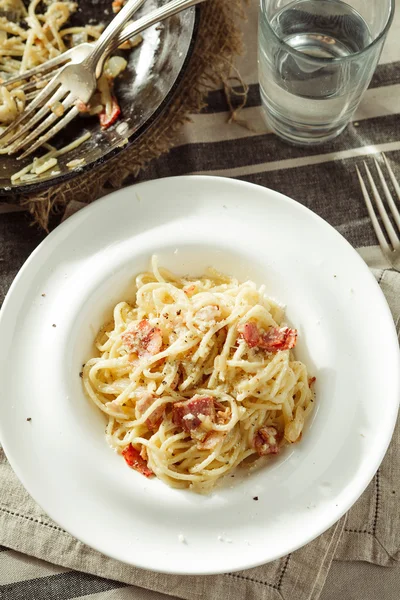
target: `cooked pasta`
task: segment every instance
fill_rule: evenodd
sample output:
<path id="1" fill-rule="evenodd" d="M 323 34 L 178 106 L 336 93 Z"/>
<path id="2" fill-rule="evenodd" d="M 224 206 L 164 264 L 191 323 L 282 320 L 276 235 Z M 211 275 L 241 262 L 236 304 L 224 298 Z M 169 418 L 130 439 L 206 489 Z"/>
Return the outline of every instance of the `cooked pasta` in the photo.
<path id="1" fill-rule="evenodd" d="M 128 465 L 146 476 L 155 475 L 169 485 L 208 493 L 218 480 L 243 462 L 255 464 L 254 458 L 277 455 L 284 445 L 297 442 L 301 437 L 304 424 L 313 407 L 312 382 L 304 365 L 291 356 L 297 339 L 297 331 L 285 325 L 283 308 L 265 296 L 265 287 L 258 289 L 252 281 L 241 283 L 211 269 L 201 278 L 179 277 L 159 267 L 154 256 L 151 270 L 136 277 L 136 304 L 120 303 L 114 308 L 113 320 L 100 331 L 96 343 L 99 355 L 88 360 L 82 372 L 83 384 L 87 395 L 107 417 L 106 437 L 109 445 L 123 455 Z"/>

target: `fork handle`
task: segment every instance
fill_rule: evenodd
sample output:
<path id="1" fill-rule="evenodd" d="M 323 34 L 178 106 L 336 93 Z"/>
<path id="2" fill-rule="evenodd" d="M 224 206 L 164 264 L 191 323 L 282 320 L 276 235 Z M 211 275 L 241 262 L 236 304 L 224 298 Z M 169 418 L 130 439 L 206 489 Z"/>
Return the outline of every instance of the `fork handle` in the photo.
<path id="1" fill-rule="evenodd" d="M 116 49 L 119 45 L 148 28 L 180 12 L 185 9 L 189 8 L 204 1 L 205 0 L 172 0 L 166 4 L 143 16 L 124 28 L 117 38 L 114 38 L 102 56 L 98 60 L 96 71 L 96 78 L 100 77 L 106 60 L 112 51 Z"/>
<path id="2" fill-rule="evenodd" d="M 120 33 L 123 29 L 125 25 L 136 11 L 140 8 L 144 1 L 145 0 L 129 0 L 120 11 L 113 19 L 103 32 L 95 44 L 93 52 L 90 55 L 85 61 L 88 68 L 95 68 L 101 57 L 113 41 Z"/>

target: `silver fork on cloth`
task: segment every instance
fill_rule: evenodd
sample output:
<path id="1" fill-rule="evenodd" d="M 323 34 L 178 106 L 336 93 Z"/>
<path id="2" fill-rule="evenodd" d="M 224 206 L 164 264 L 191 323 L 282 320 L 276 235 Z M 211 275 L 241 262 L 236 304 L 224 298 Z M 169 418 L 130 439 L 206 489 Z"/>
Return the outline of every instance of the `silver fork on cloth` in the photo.
<path id="1" fill-rule="evenodd" d="M 17 152 L 23 148 L 28 147 L 18 159 L 25 158 L 47 142 L 77 116 L 79 111 L 76 105 L 78 101 L 87 104 L 97 87 L 97 79 L 101 74 L 106 59 L 114 49 L 124 42 L 151 26 L 171 16 L 205 0 L 173 0 L 153 11 L 143 16 L 123 29 L 123 25 L 129 17 L 143 2 L 143 0 L 131 0 L 120 12 L 93 46 L 91 52 L 78 63 L 69 63 L 63 67 L 57 73 L 20 115 L 0 136 L 0 141 L 10 134 L 15 128 L 29 119 L 20 130 L 7 140 L 10 154 Z M 112 35 L 108 33 L 110 27 L 119 16 L 117 37 L 114 26 Z M 73 49 L 81 52 L 81 46 L 86 46 L 90 44 L 83 44 Z M 25 79 L 29 73 L 23 73 Z M 129 12 L 123 12 L 129 7 Z"/>
<path id="2" fill-rule="evenodd" d="M 375 209 L 369 194 L 365 183 L 357 166 L 356 168 L 366 206 L 382 251 L 387 260 L 394 269 L 400 271 L 400 213 L 378 162 L 375 158 L 375 164 L 380 182 L 389 208 L 396 226 L 396 230 L 391 221 L 387 208 L 384 203 L 379 192 L 376 184 L 367 165 L 364 160 L 364 165 L 368 181 L 370 185 L 375 205 Z M 400 200 L 400 186 L 387 160 L 386 156 L 382 154 L 389 176 L 390 180 L 399 200 Z M 381 218 L 384 229 L 382 229 L 377 216 L 376 208 Z"/>

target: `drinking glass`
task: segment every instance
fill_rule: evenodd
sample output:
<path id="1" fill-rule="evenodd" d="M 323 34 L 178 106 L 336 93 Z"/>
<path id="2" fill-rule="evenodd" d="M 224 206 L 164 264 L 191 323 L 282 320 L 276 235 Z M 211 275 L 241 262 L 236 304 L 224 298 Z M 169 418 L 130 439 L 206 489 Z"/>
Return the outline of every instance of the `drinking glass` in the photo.
<path id="1" fill-rule="evenodd" d="M 263 112 L 269 125 L 275 133 L 292 143 L 306 145 L 326 142 L 340 134 L 349 122 L 370 82 L 379 59 L 394 13 L 395 0 L 273 0 L 260 0 L 259 31 L 259 80 Z"/>

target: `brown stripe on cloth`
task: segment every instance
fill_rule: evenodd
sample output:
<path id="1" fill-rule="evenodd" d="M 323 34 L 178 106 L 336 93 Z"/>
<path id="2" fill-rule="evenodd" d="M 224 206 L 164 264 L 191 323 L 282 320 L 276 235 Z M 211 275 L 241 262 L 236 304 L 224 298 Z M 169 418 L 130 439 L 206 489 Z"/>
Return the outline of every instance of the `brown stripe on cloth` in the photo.
<path id="1" fill-rule="evenodd" d="M 0 216 L 0 306 L 15 276 L 28 256 L 45 237 L 45 233 L 34 227 L 29 227 L 29 217 L 24 212 L 8 213 Z"/>
<path id="2" fill-rule="evenodd" d="M 341 136 L 326 144 L 305 149 L 301 147 L 289 145 L 274 135 L 266 134 L 242 138 L 239 143 L 234 139 L 221 141 L 211 141 L 207 143 L 193 143 L 173 148 L 170 152 L 154 163 L 138 178 L 129 177 L 125 183 L 131 183 L 155 178 L 194 172 L 198 173 L 250 166 L 254 167 L 265 162 L 310 157 L 326 154 L 342 152 L 346 150 L 396 141 L 400 139 L 400 119 L 398 115 L 387 115 L 382 117 L 367 119 L 359 122 L 358 127 L 351 123 Z"/>
<path id="3" fill-rule="evenodd" d="M 393 63 L 378 65 L 369 87 L 371 89 L 393 85 L 400 83 L 400 60 Z M 208 93 L 207 100 L 207 106 L 203 108 L 202 113 L 205 114 L 219 112 L 227 112 L 229 108 L 224 90 L 215 90 Z M 258 83 L 252 83 L 248 86 L 246 108 L 260 106 L 261 103 Z M 243 90 L 242 86 L 233 86 L 233 93 L 240 94 Z"/>
<path id="4" fill-rule="evenodd" d="M 42 600 L 48 600 L 52 598 L 59 600 L 70 600 L 84 596 L 121 588 L 126 586 L 126 584 L 105 579 L 84 573 L 74 572 L 63 573 L 4 585 L 0 585 L 0 598 L 7 600 L 21 600 L 25 599 Z"/>

